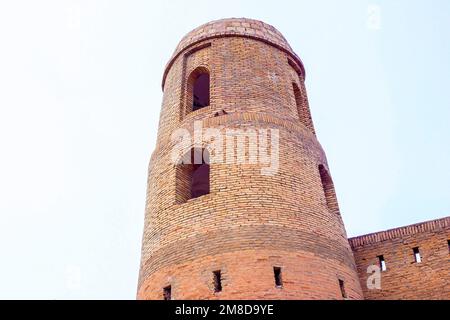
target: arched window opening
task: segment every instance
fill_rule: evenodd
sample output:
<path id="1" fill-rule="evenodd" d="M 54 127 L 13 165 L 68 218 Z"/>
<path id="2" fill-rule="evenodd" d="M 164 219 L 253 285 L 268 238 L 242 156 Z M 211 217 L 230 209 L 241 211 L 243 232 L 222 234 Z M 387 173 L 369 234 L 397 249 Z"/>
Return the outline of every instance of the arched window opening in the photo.
<path id="1" fill-rule="evenodd" d="M 298 85 L 294 82 L 292 83 L 295 100 L 297 111 L 300 121 L 303 125 L 307 126 L 308 122 L 307 121 L 307 115 L 303 107 L 302 96 L 301 90 L 299 89 Z"/>
<path id="2" fill-rule="evenodd" d="M 208 69 L 205 67 L 199 67 L 190 74 L 187 83 L 187 93 L 186 110 L 186 114 L 200 109 L 206 107 L 210 105 L 210 75 Z"/>
<path id="3" fill-rule="evenodd" d="M 190 199 L 199 197 L 210 193 L 210 175 L 209 154 L 206 149 L 198 148 L 192 148 L 183 158 L 181 163 L 177 165 L 176 172 L 176 203 L 183 203 Z"/>
<path id="4" fill-rule="evenodd" d="M 319 165 L 318 170 L 319 168 L 320 177 L 323 191 L 326 203 L 327 206 L 330 211 L 330 212 L 334 213 L 339 214 L 339 209 L 335 192 L 333 183 L 331 177 L 328 172 L 323 165 Z"/>
<path id="5" fill-rule="evenodd" d="M 292 82 L 293 92 L 298 116 L 301 123 L 313 133 L 315 133 L 311 116 L 308 103 L 304 86 L 301 83 L 302 89 L 296 82 Z"/>
<path id="6" fill-rule="evenodd" d="M 192 106 L 193 111 L 200 109 L 204 107 L 209 106 L 210 102 L 210 77 L 208 73 L 201 73 L 197 78 L 194 83 L 193 94 L 193 108 Z"/>

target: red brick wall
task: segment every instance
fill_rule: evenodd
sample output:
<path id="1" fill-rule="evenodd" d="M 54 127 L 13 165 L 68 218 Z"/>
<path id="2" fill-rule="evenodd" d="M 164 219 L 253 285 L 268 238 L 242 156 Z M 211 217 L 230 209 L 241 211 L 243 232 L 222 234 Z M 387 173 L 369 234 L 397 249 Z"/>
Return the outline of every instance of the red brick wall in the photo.
<path id="1" fill-rule="evenodd" d="M 450 237 L 450 217 L 440 219 L 357 237 L 349 239 L 354 254 L 365 299 L 450 299 L 450 254 L 448 244 Z M 368 289 L 366 284 L 368 276 L 367 270 L 368 266 L 373 264 L 378 265 L 378 255 L 383 255 L 388 269 L 381 273 L 381 289 Z M 413 252 L 413 247 L 419 247 L 422 263 L 416 263 Z"/>
<path id="2" fill-rule="evenodd" d="M 173 299 L 225 298 L 248 299 L 298 299 L 302 298 L 342 299 L 338 279 L 343 280 L 348 298 L 361 299 L 362 294 L 353 257 L 336 203 L 334 212 L 328 208 L 319 171 L 320 164 L 329 172 L 325 155 L 314 133 L 312 122 L 301 123 L 292 84 L 296 82 L 302 93 L 301 108 L 309 116 L 309 108 L 305 90 L 303 66 L 279 32 L 264 23 L 246 19 L 227 19 L 207 24 L 188 34 L 181 42 L 167 67 L 163 82 L 164 93 L 156 148 L 150 161 L 141 266 L 138 293 L 138 299 L 162 299 L 163 288 L 171 285 Z M 210 167 L 210 193 L 183 203 L 176 202 L 177 167 L 170 160 L 173 146 L 171 136 L 174 130 L 184 128 L 192 133 L 194 120 L 203 120 L 203 127 L 215 128 L 224 133 L 226 129 L 277 129 L 280 133 L 279 172 L 271 176 L 261 175 L 262 164 L 237 164 L 213 163 Z M 187 80 L 191 72 L 200 66 L 210 71 L 211 89 L 210 106 L 187 114 L 188 105 Z M 219 295 L 213 291 L 213 271 L 221 269 L 223 277 L 223 290 Z M 275 288 L 273 266 L 282 267 L 283 288 Z M 224 109 L 226 114 L 214 115 Z"/>
<path id="3" fill-rule="evenodd" d="M 333 259 L 315 257 L 313 253 L 276 250 L 256 249 L 248 249 L 218 254 L 207 255 L 192 260 L 188 259 L 183 263 L 166 267 L 151 275 L 140 288 L 138 294 L 138 299 L 162 299 L 163 288 L 171 284 L 173 299 L 342 299 L 338 279 L 345 279 L 345 289 L 349 299 L 357 299 L 361 298 L 358 280 L 354 277 L 353 272 Z M 215 294 L 213 274 L 214 270 L 221 270 L 223 291 Z M 282 268 L 282 288 L 276 288 L 274 280 L 273 266 L 278 266 Z"/>

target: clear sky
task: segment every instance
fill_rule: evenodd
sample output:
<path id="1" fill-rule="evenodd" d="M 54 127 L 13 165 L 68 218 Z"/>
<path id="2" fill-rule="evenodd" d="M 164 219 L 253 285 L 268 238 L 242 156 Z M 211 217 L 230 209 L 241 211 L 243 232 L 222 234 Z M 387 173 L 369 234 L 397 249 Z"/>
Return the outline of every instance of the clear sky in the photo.
<path id="1" fill-rule="evenodd" d="M 210 20 L 228 17 L 245 17 L 263 20 L 281 31 L 304 62 L 311 110 L 318 137 L 326 151 L 348 235 L 352 236 L 450 215 L 450 46 L 450 1 L 365 0 L 317 1 L 195 1 L 92 1 L 16 1 L 0 1 L 0 298 L 62 299 L 67 298 L 134 298 L 137 284 L 148 162 L 155 143 L 162 94 L 160 86 L 163 69 L 181 37 L 195 27 Z"/>

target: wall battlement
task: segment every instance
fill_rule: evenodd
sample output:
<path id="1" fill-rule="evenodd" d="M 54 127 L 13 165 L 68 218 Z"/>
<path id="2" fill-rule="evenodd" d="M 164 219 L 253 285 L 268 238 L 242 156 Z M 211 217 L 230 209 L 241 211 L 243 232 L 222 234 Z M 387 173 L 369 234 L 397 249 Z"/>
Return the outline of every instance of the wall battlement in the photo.
<path id="1" fill-rule="evenodd" d="M 406 226 L 399 227 L 383 231 L 376 232 L 364 235 L 349 238 L 350 247 L 354 248 L 363 246 L 396 238 L 408 235 L 411 235 L 419 233 L 448 228 L 450 225 L 450 216 L 442 218 L 418 223 Z"/>

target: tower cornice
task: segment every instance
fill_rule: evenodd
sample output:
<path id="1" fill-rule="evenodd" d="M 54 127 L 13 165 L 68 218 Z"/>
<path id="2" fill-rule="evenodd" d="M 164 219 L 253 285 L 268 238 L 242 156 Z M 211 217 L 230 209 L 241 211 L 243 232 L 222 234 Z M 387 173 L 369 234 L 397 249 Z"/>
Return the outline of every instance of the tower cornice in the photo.
<path id="1" fill-rule="evenodd" d="M 274 27 L 268 24 L 258 20 L 243 18 L 229 18 L 209 22 L 196 28 L 183 37 L 176 48 L 172 56 L 166 65 L 163 76 L 162 83 L 163 91 L 167 75 L 176 59 L 182 54 L 198 44 L 202 42 L 216 38 L 233 37 L 242 37 L 260 41 L 275 47 L 287 53 L 294 60 L 301 72 L 304 79 L 305 77 L 305 70 L 302 62 L 300 58 L 292 49 L 282 34 Z"/>

